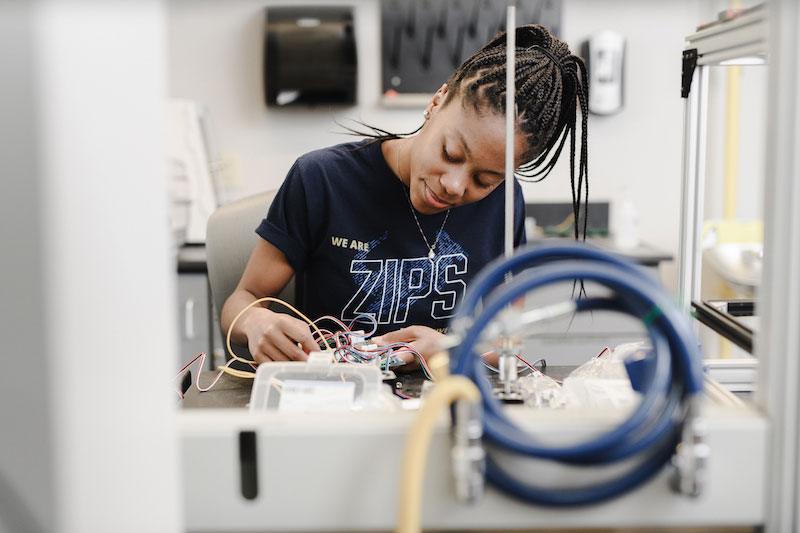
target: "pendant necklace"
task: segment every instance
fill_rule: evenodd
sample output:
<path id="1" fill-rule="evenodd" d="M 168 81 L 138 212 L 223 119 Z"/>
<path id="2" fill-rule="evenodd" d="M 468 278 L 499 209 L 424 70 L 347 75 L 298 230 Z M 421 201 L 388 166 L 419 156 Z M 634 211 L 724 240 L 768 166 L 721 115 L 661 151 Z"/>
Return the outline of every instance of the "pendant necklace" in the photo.
<path id="1" fill-rule="evenodd" d="M 420 223 L 410 198 L 410 188 L 408 195 L 405 195 L 405 189 L 401 178 L 401 186 L 404 190 L 404 195 L 408 203 L 413 217 L 420 233 L 429 251 L 428 252 L 427 257 L 432 261 L 435 257 L 435 250 L 442 231 L 449 217 L 450 211 L 448 208 L 442 224 L 437 232 L 433 245 L 430 245 Z M 399 177 L 400 171 L 399 167 L 400 149 L 398 148 L 396 159 L 396 165 L 398 176 Z"/>

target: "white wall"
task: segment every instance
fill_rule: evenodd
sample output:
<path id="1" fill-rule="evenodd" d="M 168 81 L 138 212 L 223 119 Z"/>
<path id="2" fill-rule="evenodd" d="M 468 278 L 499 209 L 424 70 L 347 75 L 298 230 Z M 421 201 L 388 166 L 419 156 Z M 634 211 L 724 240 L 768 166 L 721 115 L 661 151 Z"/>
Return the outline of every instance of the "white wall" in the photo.
<path id="1" fill-rule="evenodd" d="M 693 32 L 697 22 L 706 19 L 711 10 L 708 2 L 689 0 L 662 2 L 655 0 L 632 2 L 621 0 L 569 0 L 564 4 L 565 38 L 574 50 L 578 43 L 596 30 L 609 29 L 622 33 L 626 37 L 625 106 L 623 112 L 610 116 L 590 116 L 589 143 L 590 198 L 612 200 L 612 218 L 615 199 L 630 198 L 638 208 L 641 240 L 671 253 L 677 258 L 679 240 L 683 113 L 683 101 L 680 96 L 681 54 L 685 46 L 684 37 Z M 535 190 L 530 187 L 525 191 L 554 200 L 565 193 L 568 181 L 568 160 L 563 160 L 554 176 Z M 677 263 L 662 265 L 661 279 L 672 289 L 677 285 Z"/>
<path id="2" fill-rule="evenodd" d="M 172 96 L 195 99 L 207 105 L 214 123 L 219 149 L 225 161 L 229 199 L 279 186 L 289 168 L 299 155 L 313 149 L 351 140 L 352 137 L 342 135 L 333 120 L 357 119 L 402 131 L 416 128 L 421 122 L 421 109 L 388 111 L 376 105 L 380 95 L 379 46 L 379 14 L 377 1 L 371 0 L 330 1 L 310 1 L 303 4 L 350 5 L 354 7 L 359 67 L 358 106 L 346 108 L 286 109 L 269 109 L 265 106 L 262 85 L 265 6 L 294 4 L 290 1 L 248 0 L 174 0 L 170 3 L 169 22 L 169 52 L 170 92 Z"/>
<path id="3" fill-rule="evenodd" d="M 169 15 L 170 91 L 173 96 L 197 99 L 208 104 L 217 130 L 219 147 L 228 164 L 228 199 L 279 185 L 295 157 L 308 150 L 347 140 L 334 132 L 338 129 L 332 119 L 358 118 L 391 130 L 405 131 L 419 126 L 421 109 L 393 110 L 379 107 L 379 16 L 377 0 L 352 0 L 341 3 L 355 6 L 360 69 L 359 106 L 335 111 L 281 110 L 267 109 L 262 98 L 262 47 L 264 7 L 278 2 L 266 0 L 172 0 Z M 711 19 L 727 4 L 719 0 L 639 0 L 564 0 L 563 17 L 564 38 L 575 52 L 581 41 L 597 30 L 610 29 L 622 32 L 627 40 L 625 107 L 621 113 L 608 117 L 592 116 L 590 120 L 590 200 L 613 200 L 627 195 L 639 208 L 643 240 L 678 256 L 683 114 L 683 102 L 680 97 L 681 54 L 686 36 L 693 32 L 698 22 Z M 571 201 L 567 157 L 544 183 L 525 185 L 528 200 Z M 662 279 L 673 289 L 676 285 L 677 269 L 674 263 L 662 268 Z"/>

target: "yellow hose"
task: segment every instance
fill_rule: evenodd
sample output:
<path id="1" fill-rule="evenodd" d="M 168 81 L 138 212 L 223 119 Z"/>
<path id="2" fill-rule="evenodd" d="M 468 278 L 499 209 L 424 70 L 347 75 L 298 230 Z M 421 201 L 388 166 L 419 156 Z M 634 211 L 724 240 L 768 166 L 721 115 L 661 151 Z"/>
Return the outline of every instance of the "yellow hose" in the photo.
<path id="1" fill-rule="evenodd" d="M 727 72 L 726 124 L 725 145 L 724 194 L 723 215 L 725 219 L 737 219 L 738 205 L 739 144 L 740 126 L 740 104 L 741 66 L 729 66 Z"/>
<path id="2" fill-rule="evenodd" d="M 738 197 L 739 151 L 741 100 L 740 95 L 742 70 L 740 66 L 729 66 L 726 72 L 727 81 L 726 110 L 726 124 L 724 158 L 723 201 L 723 219 L 737 219 L 738 205 Z M 739 0 L 729 0 L 729 10 L 740 9 L 743 3 Z"/>
<path id="3" fill-rule="evenodd" d="M 464 376 L 448 376 L 441 378 L 438 375 L 435 386 L 426 398 L 422 407 L 412 426 L 406 442 L 403 465 L 400 481 L 397 514 L 397 533 L 417 533 L 421 531 L 420 525 L 425 465 L 433 432 L 437 419 L 442 411 L 455 401 L 464 400 L 477 403 L 481 401 L 481 394 L 475 384 Z M 441 357 L 431 359 L 431 366 L 442 371 Z"/>

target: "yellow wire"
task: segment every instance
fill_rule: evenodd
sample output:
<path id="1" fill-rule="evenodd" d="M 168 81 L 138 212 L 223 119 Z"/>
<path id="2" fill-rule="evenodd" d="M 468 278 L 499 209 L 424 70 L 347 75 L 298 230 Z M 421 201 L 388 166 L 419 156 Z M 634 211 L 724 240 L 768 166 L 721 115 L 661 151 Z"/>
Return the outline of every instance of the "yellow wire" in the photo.
<path id="1" fill-rule="evenodd" d="M 415 421 L 407 438 L 399 488 L 396 533 L 421 533 L 420 523 L 425 465 L 435 423 L 442 410 L 457 400 L 464 400 L 477 403 L 481 401 L 481 394 L 475 384 L 466 377 L 457 375 L 444 378 L 438 381 L 426 399 Z"/>
<path id="2" fill-rule="evenodd" d="M 574 222 L 575 218 L 574 213 L 570 213 L 563 221 L 553 228 L 553 230 L 559 233 L 564 231 L 568 229 Z"/>
<path id="3" fill-rule="evenodd" d="M 326 351 L 333 351 L 326 341 L 324 341 L 324 336 L 314 322 L 305 315 L 290 304 L 277 298 L 271 297 L 264 297 L 255 300 L 246 306 L 235 316 L 230 325 L 226 337 L 226 347 L 232 358 L 240 362 L 252 364 L 259 364 L 252 360 L 247 360 L 236 355 L 233 351 L 231 345 L 231 336 L 234 325 L 244 312 L 255 305 L 266 301 L 278 303 L 289 309 L 309 324 L 320 336 L 325 343 Z M 222 370 L 234 376 L 243 377 L 238 370 L 232 369 L 226 367 Z M 242 372 L 245 374 L 253 374 L 250 372 Z"/>
<path id="4" fill-rule="evenodd" d="M 235 377 L 247 379 L 255 379 L 255 373 L 248 371 L 244 371 L 227 367 L 222 367 L 222 371 L 227 374 L 231 375 Z"/>

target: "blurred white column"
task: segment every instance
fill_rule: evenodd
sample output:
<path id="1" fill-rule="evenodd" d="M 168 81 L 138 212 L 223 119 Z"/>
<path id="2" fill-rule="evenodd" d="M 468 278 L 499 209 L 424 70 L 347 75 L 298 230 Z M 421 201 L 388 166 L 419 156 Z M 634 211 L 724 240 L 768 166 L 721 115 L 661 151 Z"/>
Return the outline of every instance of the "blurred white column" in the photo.
<path id="1" fill-rule="evenodd" d="M 4 305 L 0 409 L 3 419 L 0 458 L 0 529 L 78 532 L 179 531 L 181 527 L 175 393 L 170 388 L 170 375 L 175 372 L 177 345 L 174 315 L 174 265 L 169 254 L 162 109 L 165 93 L 165 12 L 162 0 L 41 0 L 28 7 L 12 0 L 2 5 L 1 21 L 12 12 L 13 36 L 3 34 L 0 59 L 16 66 L 15 101 L 9 104 L 4 84 L 0 132 L 16 144 L 1 147 L 5 169 L 12 168 L 12 181 L 2 178 L 3 256 L 15 258 L 8 271 L 3 266 L 2 287 L 16 298 L 15 305 Z M 13 496 L 17 503 L 6 503 L 4 496 Z"/>
<path id="2" fill-rule="evenodd" d="M 34 88 L 33 56 L 34 52 L 33 9 L 29 3 L 12 0 L 0 0 L 0 133 L 0 286 L 0 438 L 0 532 L 33 531 L 52 531 L 54 523 L 53 506 L 54 501 L 52 452 L 53 432 L 48 404 L 51 396 L 47 374 L 47 357 L 42 320 L 44 312 L 43 283 L 43 262 L 40 238 L 42 230 L 40 189 L 35 125 L 36 105 L 31 93 Z"/>
<path id="3" fill-rule="evenodd" d="M 757 310 L 762 324 L 755 339 L 755 352 L 760 361 L 758 388 L 759 403 L 768 414 L 772 424 L 770 444 L 770 492 L 765 496 L 769 506 L 765 531 L 800 531 L 800 329 L 800 210 L 800 152 L 796 149 L 800 143 L 800 103 L 797 98 L 800 81 L 800 4 L 795 0 L 774 0 L 769 3 L 769 36 L 766 162 L 764 193 L 764 263 Z"/>

